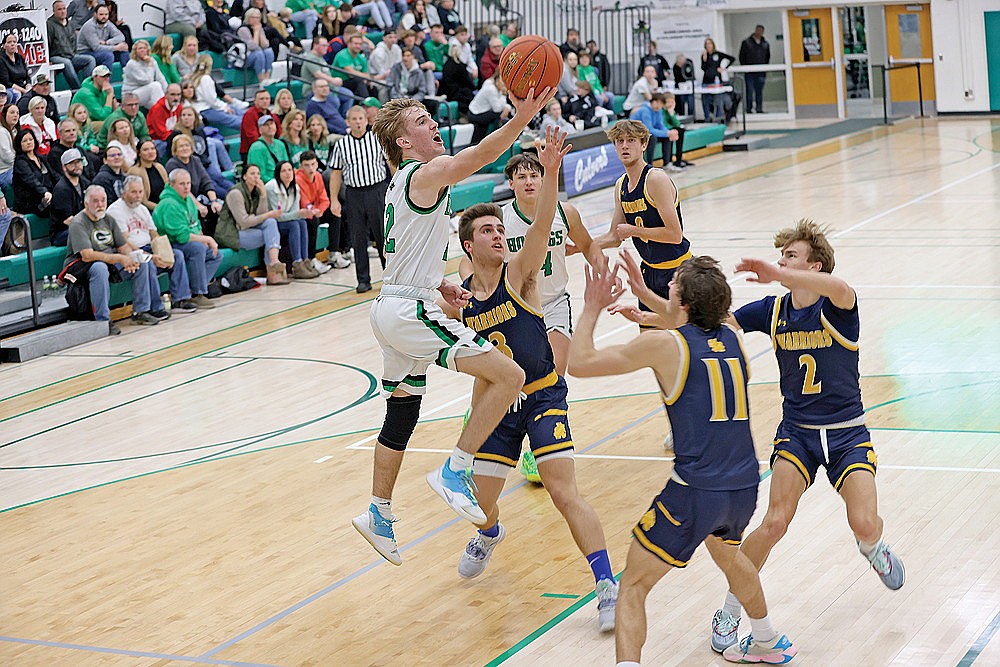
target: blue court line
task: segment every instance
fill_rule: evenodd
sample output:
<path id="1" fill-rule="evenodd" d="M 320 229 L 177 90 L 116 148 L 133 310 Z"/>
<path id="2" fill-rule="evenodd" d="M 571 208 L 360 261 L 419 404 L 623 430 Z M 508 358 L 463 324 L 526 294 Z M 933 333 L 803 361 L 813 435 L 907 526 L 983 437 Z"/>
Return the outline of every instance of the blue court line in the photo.
<path id="1" fill-rule="evenodd" d="M 23 644 L 68 649 L 83 650 L 100 653 L 120 655 L 132 657 L 145 657 L 203 664 L 222 665 L 237 667 L 278 667 L 270 664 L 197 658 L 189 656 L 110 648 L 69 643 L 45 641 L 4 636 L 0 636 L 0 641 L 4 641 Z"/>
<path id="2" fill-rule="evenodd" d="M 387 562 L 381 559 L 372 562 L 323 589 L 267 619 L 237 636 L 228 640 L 204 653 L 198 658 L 208 658 L 234 645 L 281 620 L 312 602 L 321 598 L 340 587 L 354 580 L 378 566 L 383 565 Z M 656 409 L 596 441 L 579 452 L 584 453 L 617 437 L 662 412 L 663 408 L 658 406 Z M 464 521 L 460 517 L 455 518 L 415 539 L 399 549 L 401 553 L 408 550 L 437 535 L 447 529 Z M 527 481 L 523 480 L 501 493 L 501 499 L 527 485 Z"/>
<path id="3" fill-rule="evenodd" d="M 970 667 L 976 660 L 1000 627 L 1000 611 L 994 617 L 991 622 L 968 651 L 958 664 L 957 667 Z"/>

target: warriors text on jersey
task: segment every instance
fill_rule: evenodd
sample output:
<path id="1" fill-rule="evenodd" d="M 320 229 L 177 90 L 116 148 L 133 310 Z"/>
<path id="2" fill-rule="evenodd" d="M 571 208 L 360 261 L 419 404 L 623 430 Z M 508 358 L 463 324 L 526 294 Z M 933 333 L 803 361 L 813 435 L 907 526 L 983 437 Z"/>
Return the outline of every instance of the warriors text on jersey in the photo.
<path id="1" fill-rule="evenodd" d="M 617 184 L 622 210 L 627 224 L 645 228 L 664 227 L 664 222 L 655 206 L 667 206 L 667 202 L 653 202 L 647 194 L 647 177 L 654 168 L 648 164 L 644 167 L 640 177 L 629 191 L 627 181 L 627 175 L 622 175 Z M 671 244 L 644 240 L 634 236 L 632 240 L 644 263 L 652 268 L 663 269 L 674 269 L 691 256 L 689 251 L 690 245 L 686 238 L 682 238 L 681 243 Z M 683 231 L 683 224 L 678 192 L 671 204 L 675 210 Z"/>
<path id="2" fill-rule="evenodd" d="M 778 297 L 770 296 L 739 308 L 734 315 L 744 331 L 758 331 L 770 334 L 779 366 L 784 420 L 796 424 L 818 426 L 838 424 L 861 418 L 864 414 L 859 383 L 859 354 L 858 342 L 860 327 L 857 302 L 851 310 L 839 309 L 823 296 L 815 304 L 798 310 L 793 307 L 791 293 Z"/>
<path id="3" fill-rule="evenodd" d="M 756 487 L 759 482 L 759 469 L 749 423 L 747 359 L 737 332 L 725 324 L 709 332 L 691 324 L 668 332 L 675 337 L 680 353 L 680 369 L 674 387 L 662 388 L 672 430 L 675 454 L 675 473 L 685 483 L 694 488 L 716 491 L 736 490 Z"/>
<path id="4" fill-rule="evenodd" d="M 541 314 L 521 299 L 507 280 L 507 265 L 505 262 L 498 286 L 488 298 L 483 300 L 472 298 L 469 304 L 462 312 L 462 320 L 465 325 L 493 343 L 499 350 L 511 358 L 525 371 L 525 387 L 539 381 L 556 379 L 552 351 L 547 339 L 546 328 Z M 472 275 L 462 285 L 471 290 Z"/>
<path id="5" fill-rule="evenodd" d="M 537 279 L 540 301 L 543 308 L 566 293 L 568 281 L 565 246 L 568 235 L 569 227 L 561 204 L 558 204 L 548 243 L 549 249 Z M 506 259 L 509 261 L 523 246 L 526 233 L 532 222 L 518 208 L 515 200 L 503 207 L 503 221 L 507 245 Z"/>
<path id="6" fill-rule="evenodd" d="M 384 285 L 409 286 L 436 291 L 444 277 L 450 231 L 450 187 L 445 189 L 431 208 L 422 208 L 411 202 L 410 181 L 415 171 L 424 164 L 414 160 L 405 160 L 391 179 L 386 195 L 385 212 L 385 244 L 386 266 L 383 276 Z"/>

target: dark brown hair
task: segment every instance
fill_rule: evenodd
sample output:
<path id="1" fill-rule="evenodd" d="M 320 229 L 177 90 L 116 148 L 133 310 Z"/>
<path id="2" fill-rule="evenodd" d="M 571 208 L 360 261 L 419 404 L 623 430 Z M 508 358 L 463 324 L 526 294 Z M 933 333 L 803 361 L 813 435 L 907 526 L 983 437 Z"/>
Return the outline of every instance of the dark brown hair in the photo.
<path id="1" fill-rule="evenodd" d="M 688 307 L 688 322 L 705 330 L 712 330 L 718 328 L 728 316 L 732 298 L 731 289 L 717 261 L 710 256 L 698 256 L 687 260 L 678 268 L 674 278 L 675 284 L 681 304 Z"/>

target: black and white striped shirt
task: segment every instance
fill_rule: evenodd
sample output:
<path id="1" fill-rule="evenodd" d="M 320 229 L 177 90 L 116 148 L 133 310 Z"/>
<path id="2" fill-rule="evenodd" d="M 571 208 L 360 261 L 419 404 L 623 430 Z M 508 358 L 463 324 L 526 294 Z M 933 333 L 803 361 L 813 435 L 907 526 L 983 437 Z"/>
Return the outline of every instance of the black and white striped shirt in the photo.
<path id="1" fill-rule="evenodd" d="M 331 150 L 329 165 L 331 169 L 343 170 L 344 183 L 349 187 L 356 188 L 373 186 L 386 180 L 388 176 L 384 153 L 373 133 L 369 130 L 359 139 L 349 133 L 336 143 Z"/>

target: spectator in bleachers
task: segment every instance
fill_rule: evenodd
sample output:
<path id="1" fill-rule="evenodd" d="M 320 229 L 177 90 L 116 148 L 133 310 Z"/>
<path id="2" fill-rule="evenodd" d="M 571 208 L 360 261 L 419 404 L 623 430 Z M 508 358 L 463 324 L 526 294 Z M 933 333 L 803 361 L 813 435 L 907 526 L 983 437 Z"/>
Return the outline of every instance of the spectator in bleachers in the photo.
<path id="1" fill-rule="evenodd" d="M 109 8 L 109 22 L 115 26 L 123 34 L 128 52 L 134 44 L 131 32 L 131 28 L 119 15 L 117 2 L 114 0 L 100 0 Z"/>
<path id="2" fill-rule="evenodd" d="M 4 37 L 2 53 L 0 57 L 0 83 L 6 87 L 9 101 L 17 102 L 22 94 L 26 93 L 30 85 L 28 70 L 24 56 L 18 51 L 18 31 L 11 31 Z"/>
<path id="3" fill-rule="evenodd" d="M 121 332 L 110 319 L 109 299 L 110 295 L 110 276 L 113 269 L 121 279 L 132 283 L 132 323 L 138 325 L 154 325 L 168 318 L 169 314 L 164 311 L 154 264 L 138 261 L 130 254 L 133 250 L 114 219 L 106 215 L 108 205 L 104 191 L 100 187 L 92 186 L 85 191 L 83 210 L 76 215 L 69 227 L 67 254 L 64 267 L 68 267 L 77 260 L 90 263 L 86 273 L 95 320 L 108 321 L 109 335 L 116 335 Z"/>
<path id="4" fill-rule="evenodd" d="M 110 114 L 105 120 L 97 134 L 98 144 L 103 147 L 107 145 L 107 136 L 111 123 L 120 118 L 128 120 L 132 126 L 135 135 L 138 140 L 144 140 L 150 138 L 145 116 L 141 113 L 139 97 L 133 93 L 123 93 L 120 108 Z"/>
<path id="5" fill-rule="evenodd" d="M 165 34 L 157 37 L 152 46 L 151 51 L 153 60 L 155 61 L 168 85 L 171 84 L 179 84 L 182 79 L 178 70 L 172 60 L 173 52 L 173 38 L 169 35 Z"/>
<path id="6" fill-rule="evenodd" d="M 96 132 L 94 132 L 89 112 L 87 108 L 84 104 L 78 102 L 70 105 L 67 115 L 67 119 L 75 121 L 77 128 L 77 146 L 81 151 L 90 154 L 92 158 L 100 153 L 100 148 L 97 142 Z"/>
<path id="7" fill-rule="evenodd" d="M 58 125 L 60 117 L 56 101 L 50 94 L 51 88 L 51 80 L 45 72 L 39 72 L 32 80 L 32 87 L 18 100 L 17 105 L 22 115 L 28 114 L 30 100 L 40 96 L 46 101 L 45 116 Z"/>
<path id="8" fill-rule="evenodd" d="M 269 9 L 266 4 L 266 0 L 249 0 L 250 9 L 257 9 L 260 13 L 263 33 L 267 40 L 275 61 L 282 57 L 281 48 L 282 44 L 293 53 L 300 53 L 302 49 L 299 41 L 295 36 L 290 24 L 285 22 L 279 13 Z M 243 15 L 245 21 L 247 11 Z"/>
<path id="9" fill-rule="evenodd" d="M 151 242 L 159 235 L 153 222 L 150 210 L 143 205 L 144 185 L 140 177 L 135 175 L 129 175 L 126 179 L 122 196 L 119 200 L 108 206 L 107 215 L 115 221 L 121 231 L 126 235 L 128 244 L 135 250 L 140 250 L 151 255 L 150 261 L 157 270 L 154 275 L 162 271 L 169 273 L 172 310 L 187 312 L 197 311 L 197 306 L 191 300 L 190 286 L 183 254 L 180 250 L 172 248 L 173 260 L 171 265 L 152 253 Z M 158 282 L 153 293 L 159 295 Z"/>
<path id="10" fill-rule="evenodd" d="M 67 18 L 77 33 L 86 22 L 92 18 L 96 7 L 102 2 L 99 0 L 71 0 L 67 8 Z"/>
<path id="11" fill-rule="evenodd" d="M 423 44 L 422 48 L 427 60 L 434 64 L 434 71 L 440 74 L 443 70 L 444 64 L 448 51 L 448 39 L 444 32 L 443 28 L 439 23 L 431 26 L 430 30 L 429 39 Z"/>
<path id="12" fill-rule="evenodd" d="M 227 193 L 216 234 L 220 244 L 233 250 L 265 248 L 264 258 L 267 275 L 267 284 L 282 285 L 289 282 L 284 264 L 279 261 L 280 237 L 277 222 L 280 211 L 269 208 L 267 195 L 258 165 L 252 164 L 246 165 L 241 181 Z"/>
<path id="13" fill-rule="evenodd" d="M 191 193 L 191 176 L 186 170 L 178 168 L 169 172 L 169 182 L 161 194 L 159 203 L 152 213 L 153 220 L 158 232 L 167 237 L 173 248 L 180 250 L 184 257 L 192 294 L 191 301 L 200 309 L 214 309 L 214 305 L 207 296 L 208 283 L 213 277 L 223 258 L 216 240 L 203 232 L 199 218 L 197 203 Z"/>
<path id="14" fill-rule="evenodd" d="M 137 156 L 138 141 L 135 136 L 131 124 L 127 119 L 119 118 L 111 124 L 108 135 L 108 148 L 118 147 L 122 151 L 123 157 L 123 170 L 127 170 L 135 164 Z"/>
<path id="15" fill-rule="evenodd" d="M 28 103 L 28 114 L 20 116 L 22 128 L 28 128 L 34 132 L 36 141 L 35 154 L 44 157 L 49 153 L 51 146 L 58 141 L 58 132 L 55 124 L 46 114 L 47 103 L 45 97 L 34 97 Z"/>
<path id="16" fill-rule="evenodd" d="M 178 83 L 171 83 L 166 88 L 164 97 L 154 104 L 147 115 L 147 125 L 150 136 L 156 143 L 161 153 L 165 153 L 166 143 L 180 117 L 182 107 L 181 102 L 182 89 Z"/>
<path id="17" fill-rule="evenodd" d="M 190 36 L 183 39 L 181 50 L 171 55 L 171 61 L 182 79 L 190 78 L 193 74 L 199 59 L 199 45 L 197 37 Z"/>
<path id="18" fill-rule="evenodd" d="M 423 0 L 414 0 L 408 10 L 402 16 L 400 22 L 400 27 L 405 30 L 411 30 L 427 33 L 433 25 L 440 25 L 441 21 L 436 8 Z"/>
<path id="19" fill-rule="evenodd" d="M 701 56 L 702 78 L 702 85 L 707 86 L 721 83 L 723 75 L 729 65 L 735 61 L 735 57 L 717 50 L 714 41 L 710 38 L 706 38 L 704 42 L 704 49 Z M 702 104 L 705 121 L 710 123 L 715 122 L 716 117 L 721 118 L 725 114 L 717 95 L 702 95 Z"/>
<path id="20" fill-rule="evenodd" d="M 507 88 L 497 71 L 492 77 L 484 82 L 482 87 L 471 101 L 468 108 L 468 120 L 474 127 L 471 144 L 476 145 L 484 139 L 494 127 L 501 125 L 509 118 L 513 110 L 506 97 Z"/>
<path id="21" fill-rule="evenodd" d="M 57 176 L 61 176 L 63 172 L 63 166 L 61 160 L 62 155 L 70 149 L 79 149 L 83 157 L 84 167 L 84 173 L 89 180 L 95 175 L 98 167 L 98 161 L 93 154 L 80 148 L 79 143 L 79 135 L 77 123 L 72 119 L 67 117 L 58 124 L 59 141 L 52 145 L 46 158 L 49 167 Z"/>
<path id="22" fill-rule="evenodd" d="M 168 84 L 157 63 L 152 59 L 149 43 L 143 40 L 135 41 L 131 51 L 129 62 L 124 66 L 122 89 L 123 93 L 134 93 L 138 96 L 141 106 L 148 110 L 163 97 Z"/>
<path id="23" fill-rule="evenodd" d="M 464 26 L 459 25 L 454 34 L 449 40 L 449 53 L 451 52 L 451 48 L 457 45 L 459 49 L 458 59 L 465 64 L 472 79 L 478 78 L 478 67 L 474 58 L 471 45 L 469 42 L 470 36 L 468 29 Z"/>
<path id="24" fill-rule="evenodd" d="M 567 133 L 572 134 L 576 132 L 574 125 L 568 122 L 562 115 L 562 107 L 558 100 L 553 99 L 547 105 L 541 124 L 540 133 L 545 134 L 550 126 Z"/>
<path id="25" fill-rule="evenodd" d="M 500 56 L 504 49 L 502 41 L 498 38 L 494 38 L 489 41 L 488 47 L 486 51 L 479 62 L 479 72 L 481 77 L 484 81 L 489 79 L 497 71 L 500 61 Z"/>
<path id="26" fill-rule="evenodd" d="M 36 141 L 34 133 L 29 129 L 21 127 L 14 138 L 15 158 L 13 168 L 13 176 L 14 208 L 21 213 L 26 214 L 48 215 L 48 209 L 52 199 L 52 189 L 55 183 L 55 175 L 42 158 L 35 153 Z"/>
<path id="27" fill-rule="evenodd" d="M 296 172 L 295 177 L 300 200 L 300 206 L 310 212 L 310 216 L 306 218 L 307 228 L 307 238 L 306 255 L 309 259 L 310 266 L 320 274 L 328 272 L 332 268 L 346 268 L 350 263 L 342 261 L 339 265 L 334 261 L 331 254 L 331 265 L 319 261 L 315 256 L 316 235 L 318 226 L 327 214 L 330 206 L 330 199 L 327 192 L 328 183 L 319 172 L 319 161 L 315 153 L 311 150 L 307 150 L 300 155 L 300 167 Z M 325 123 L 318 123 L 319 127 L 325 132 Z"/>
<path id="28" fill-rule="evenodd" d="M 304 111 L 296 108 L 287 114 L 282 122 L 282 140 L 286 143 L 293 166 L 297 166 L 299 162 L 299 155 L 308 148 L 308 140 L 306 136 L 306 115 Z"/>
<path id="29" fill-rule="evenodd" d="M 291 19 L 294 22 L 303 24 L 306 36 L 311 37 L 314 32 L 319 19 L 319 14 L 324 8 L 326 4 L 325 0 L 287 0 L 284 6 L 292 12 Z"/>
<path id="30" fill-rule="evenodd" d="M 124 166 L 124 155 L 122 149 L 115 147 L 110 147 L 105 150 L 104 157 L 104 163 L 93 180 L 93 184 L 103 187 L 107 196 L 107 201 L 112 203 L 120 197 L 126 173 Z"/>
<path id="31" fill-rule="evenodd" d="M 192 140 L 193 151 L 207 172 L 213 183 L 217 193 L 226 192 L 233 186 L 233 182 L 224 176 L 224 172 L 232 170 L 233 164 L 224 141 L 216 137 L 207 135 L 203 129 L 201 116 L 191 107 L 183 107 L 178 122 L 168 140 L 168 145 L 172 145 L 174 137 L 182 134 L 188 136 Z"/>
<path id="32" fill-rule="evenodd" d="M 243 17 L 244 23 L 237 32 L 238 37 L 243 41 L 247 48 L 247 64 L 255 70 L 261 86 L 267 85 L 271 82 L 270 77 L 274 59 L 274 53 L 264 31 L 260 10 L 252 8 L 245 12 Z"/>
<path id="33" fill-rule="evenodd" d="M 256 165 L 260 172 L 260 178 L 266 181 L 274 178 L 274 169 L 279 161 L 291 161 L 289 145 L 277 136 L 277 126 L 273 116 L 261 116 L 258 120 L 258 128 L 260 132 L 260 136 L 250 147 L 247 158 L 247 165 Z"/>
<path id="34" fill-rule="evenodd" d="M 369 126 L 371 126 L 374 122 L 379 110 L 383 107 L 381 103 L 378 99 L 371 97 L 363 101 L 362 104 L 366 112 Z"/>
<path id="35" fill-rule="evenodd" d="M 291 92 L 288 88 L 281 88 L 275 93 L 274 103 L 270 108 L 270 114 L 276 118 L 276 122 L 280 125 L 289 112 L 296 108 L 294 98 Z"/>
<path id="36" fill-rule="evenodd" d="M 348 25 L 354 25 L 353 11 L 349 3 L 344 3 L 338 6 L 333 4 L 326 6 L 321 14 L 320 19 L 313 33 L 313 38 L 320 37 L 325 38 L 328 42 L 344 34 L 344 31 Z"/>
<path id="37" fill-rule="evenodd" d="M 369 74 L 368 62 L 366 56 L 362 53 L 363 39 L 360 34 L 352 34 L 347 40 L 347 48 L 337 53 L 333 62 L 334 66 L 348 73 L 347 77 L 342 75 L 343 80 L 342 87 L 362 99 L 371 95 L 371 91 L 368 84 Z M 340 110 L 342 114 L 354 103 L 349 97 L 342 97 Z"/>
<path id="38" fill-rule="evenodd" d="M 136 176 L 140 178 L 143 188 L 142 203 L 150 212 L 154 210 L 158 202 L 163 188 L 167 183 L 167 173 L 163 165 L 159 164 L 157 147 L 153 140 L 140 143 L 138 151 L 138 158 L 136 164 L 128 170 L 128 176 Z"/>
<path id="39" fill-rule="evenodd" d="M 656 76 L 656 69 L 652 66 L 646 66 L 643 70 L 642 75 L 637 81 L 633 83 L 625 100 L 623 106 L 626 113 L 630 113 L 635 109 L 641 106 L 652 99 L 653 92 L 659 89 L 660 83 Z"/>
<path id="40" fill-rule="evenodd" d="M 211 76 L 212 64 L 212 58 L 208 55 L 201 55 L 190 82 L 195 86 L 196 95 L 193 106 L 199 112 L 206 123 L 215 127 L 227 127 L 233 129 L 240 129 L 244 112 L 227 104 L 217 96 L 214 81 Z"/>
<path id="41" fill-rule="evenodd" d="M 202 0 L 167 0 L 163 6 L 165 10 L 164 21 L 164 33 L 177 33 L 185 36 L 196 36 L 205 25 L 206 19 L 205 9 Z"/>
<path id="42" fill-rule="evenodd" d="M 339 137 L 329 133 L 325 118 L 318 113 L 307 118 L 307 152 L 311 152 L 316 156 L 319 171 L 327 171 L 330 153 L 333 145 Z"/>
<path id="43" fill-rule="evenodd" d="M 654 67 L 657 81 L 666 81 L 669 65 L 665 58 L 657 53 L 657 44 L 655 40 L 650 40 L 647 45 L 647 52 L 640 60 L 638 65 L 637 74 L 642 77 L 645 67 L 650 66 Z"/>
<path id="44" fill-rule="evenodd" d="M 445 34 L 450 35 L 457 35 L 458 29 L 462 24 L 460 16 L 456 10 L 454 0 L 440 0 L 437 7 L 441 25 L 443 26 Z"/>
<path id="45" fill-rule="evenodd" d="M 319 36 L 313 39 L 310 51 L 303 55 L 303 61 L 301 67 L 301 76 L 303 80 L 303 95 L 307 97 L 311 95 L 312 83 L 319 79 L 323 79 L 332 85 L 337 78 L 330 74 L 329 65 L 324 57 L 329 48 L 329 42 L 325 37 Z M 291 97 L 290 91 L 287 96 Z M 283 120 L 284 114 L 281 114 Z"/>
<path id="46" fill-rule="evenodd" d="M 224 52 L 226 48 L 236 41 L 236 30 L 230 22 L 232 15 L 224 0 L 212 0 L 206 8 L 206 23 L 203 32 L 213 47 L 224 47 L 220 52 Z"/>
<path id="47" fill-rule="evenodd" d="M 346 123 L 339 110 L 340 103 L 336 98 L 330 95 L 330 85 L 323 79 L 316 81 L 312 87 L 313 94 L 307 104 L 306 113 L 309 118 L 318 115 L 324 118 L 329 132 L 333 134 L 344 135 L 347 131 Z"/>
<path id="48" fill-rule="evenodd" d="M 614 94 L 610 91 L 606 90 L 600 79 L 598 71 L 592 64 L 591 54 L 586 50 L 582 50 L 578 56 L 578 62 L 577 73 L 579 80 L 588 82 L 595 96 L 598 100 L 599 104 L 607 109 L 613 109 Z"/>
<path id="49" fill-rule="evenodd" d="M 661 155 L 663 159 L 663 166 L 670 171 L 681 171 L 681 168 L 671 162 L 673 140 L 677 138 L 677 133 L 668 129 L 664 123 L 662 111 L 666 99 L 663 93 L 653 93 L 651 100 L 643 104 L 632 112 L 631 119 L 641 122 L 650 132 L 651 136 L 647 146 L 645 158 L 647 163 L 652 164 L 657 145 L 661 145 Z"/>
<path id="50" fill-rule="evenodd" d="M 579 52 L 583 50 L 583 45 L 580 40 L 580 36 L 579 31 L 575 28 L 568 28 L 565 41 L 559 46 L 561 52 L 564 57 L 567 53 L 572 52 L 579 54 Z"/>
<path id="51" fill-rule="evenodd" d="M 388 99 L 394 99 L 404 97 L 411 98 L 423 102 L 432 116 L 436 114 L 439 105 L 437 100 L 427 99 L 434 95 L 433 83 L 424 74 L 417 62 L 411 49 L 404 49 L 401 55 L 401 61 L 393 65 L 386 82 L 389 84 Z"/>
<path id="52" fill-rule="evenodd" d="M 598 43 L 594 40 L 587 40 L 587 51 L 590 56 L 592 66 L 597 70 L 602 88 L 607 88 L 609 84 L 611 71 L 610 64 L 605 54 L 601 52 Z"/>
<path id="53" fill-rule="evenodd" d="M 480 63 L 484 55 L 488 49 L 489 41 L 495 38 L 500 39 L 500 27 L 496 24 L 487 24 L 482 26 L 480 35 L 475 39 L 473 47 L 474 55 L 477 63 Z M 501 40 L 501 46 L 503 46 L 503 41 Z"/>
<path id="54" fill-rule="evenodd" d="M 84 157 L 78 149 L 73 148 L 61 153 L 59 158 L 61 174 L 52 190 L 53 198 L 50 209 L 49 239 L 52 246 L 66 246 L 69 232 L 68 228 L 73 219 L 84 207 L 84 193 L 91 183 L 84 173 Z"/>
<path id="55" fill-rule="evenodd" d="M 259 119 L 265 115 L 272 115 L 269 107 L 271 103 L 270 93 L 265 89 L 260 89 L 254 94 L 253 105 L 245 112 L 240 129 L 240 153 L 242 161 L 246 161 L 248 151 L 251 145 L 260 135 L 258 124 Z M 280 136 L 280 126 L 278 126 L 278 136 Z"/>
<path id="56" fill-rule="evenodd" d="M 403 31 L 401 41 L 401 49 L 409 49 L 413 52 L 415 59 L 423 72 L 428 82 L 428 86 L 432 89 L 436 89 L 435 79 L 440 79 L 443 75 L 443 64 L 440 72 L 436 71 L 436 64 L 427 58 L 421 46 L 417 44 L 417 37 L 415 31 Z M 449 48 L 446 40 L 445 57 L 447 57 L 447 49 Z"/>
<path id="57" fill-rule="evenodd" d="M 676 112 L 676 96 L 670 93 L 663 93 L 665 99 L 663 111 L 664 122 L 668 129 L 669 137 L 675 144 L 674 158 L 673 162 L 675 166 L 682 168 L 693 166 L 691 163 L 683 159 L 683 147 L 685 131 Z"/>
<path id="58" fill-rule="evenodd" d="M 277 20 L 272 22 L 272 26 L 276 29 L 282 38 L 281 43 L 285 45 L 292 53 L 300 54 L 303 50 L 301 43 L 295 33 L 295 28 L 291 18 L 292 14 L 291 10 L 286 7 L 279 10 Z M 282 58 L 281 52 L 276 52 L 276 59 Z"/>
<path id="59" fill-rule="evenodd" d="M 49 58 L 52 63 L 63 65 L 62 72 L 70 89 L 75 90 L 79 88 L 81 80 L 89 76 L 96 65 L 96 61 L 92 56 L 76 53 L 77 41 L 76 30 L 67 18 L 67 6 L 65 0 L 56 0 L 52 6 L 52 15 L 46 20 L 46 27 L 48 40 Z"/>
<path id="60" fill-rule="evenodd" d="M 556 93 L 557 98 L 563 105 L 564 111 L 568 111 L 570 99 L 576 94 L 576 83 L 579 78 L 577 74 L 578 60 L 578 55 L 574 51 L 570 51 L 563 55 L 563 70 L 562 77 L 558 85 Z"/>
<path id="61" fill-rule="evenodd" d="M 19 127 L 20 112 L 15 104 L 4 104 L 0 118 L 0 191 L 11 185 L 13 177 L 13 168 L 15 156 L 14 143 L 14 137 Z"/>
<path id="62" fill-rule="evenodd" d="M 570 100 L 569 105 L 570 113 L 568 120 L 574 124 L 581 119 L 586 130 L 600 125 L 600 119 L 597 113 L 599 103 L 588 82 L 577 80 L 574 95 Z"/>
<path id="63" fill-rule="evenodd" d="M 368 59 L 368 66 L 369 74 L 377 79 L 386 79 L 393 66 L 402 61 L 402 53 L 398 41 L 398 34 L 391 31 L 384 34 L 382 40 L 372 52 Z"/>
<path id="64" fill-rule="evenodd" d="M 110 82 L 110 69 L 103 65 L 98 65 L 93 71 L 91 76 L 83 81 L 80 87 L 74 94 L 71 100 L 71 106 L 79 104 L 85 107 L 88 114 L 88 121 L 95 123 L 103 123 L 115 110 L 118 104 L 114 94 L 114 90 Z"/>
<path id="65" fill-rule="evenodd" d="M 448 57 L 445 61 L 442 78 L 440 82 L 439 93 L 449 100 L 457 103 L 459 112 L 463 114 L 468 113 L 469 105 L 475 95 L 475 85 L 466 65 L 460 59 L 460 47 L 455 43 L 449 47 Z"/>
<path id="66" fill-rule="evenodd" d="M 519 36 L 520 32 L 519 26 L 517 22 L 508 22 L 501 33 L 500 38 L 503 43 L 505 48 L 508 44 Z"/>
<path id="67" fill-rule="evenodd" d="M 294 166 L 289 162 L 283 161 L 278 163 L 275 169 L 275 178 L 265 184 L 265 188 L 269 207 L 279 213 L 276 218 L 278 231 L 287 236 L 289 249 L 292 260 L 292 277 L 298 279 L 311 279 L 319 276 L 320 272 L 313 268 L 311 262 L 307 259 L 309 240 L 307 218 L 312 218 L 314 214 L 311 209 L 307 209 L 301 204 Z"/>
<path id="68" fill-rule="evenodd" d="M 93 17 L 82 26 L 77 36 L 77 53 L 92 56 L 98 64 L 111 68 L 117 60 L 123 67 L 129 60 L 128 46 L 124 34 L 109 19 L 109 8 L 105 5 L 98 5 L 94 11 Z"/>
<path id="69" fill-rule="evenodd" d="M 363 23 L 366 19 L 372 21 L 380 30 L 384 31 L 392 29 L 393 25 L 392 16 L 387 7 L 379 0 L 359 0 L 359 4 L 353 6 L 353 10 L 355 15 L 361 18 L 360 23 Z"/>
<path id="70" fill-rule="evenodd" d="M 168 174 L 179 168 L 187 170 L 191 177 L 191 195 L 195 198 L 197 211 L 204 227 L 210 230 L 214 230 L 223 201 L 217 194 L 215 185 L 201 161 L 194 154 L 194 142 L 188 135 L 180 134 L 171 141 L 171 158 L 167 161 L 166 168 Z"/>

